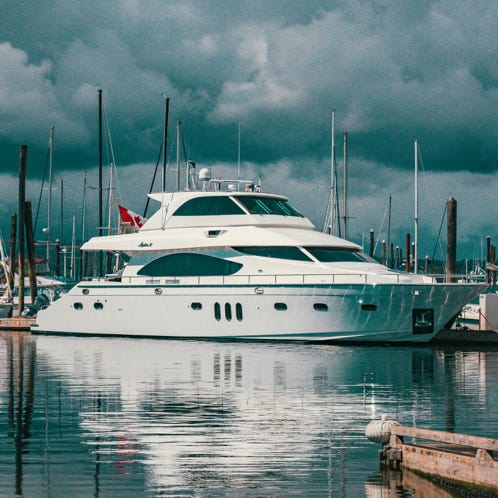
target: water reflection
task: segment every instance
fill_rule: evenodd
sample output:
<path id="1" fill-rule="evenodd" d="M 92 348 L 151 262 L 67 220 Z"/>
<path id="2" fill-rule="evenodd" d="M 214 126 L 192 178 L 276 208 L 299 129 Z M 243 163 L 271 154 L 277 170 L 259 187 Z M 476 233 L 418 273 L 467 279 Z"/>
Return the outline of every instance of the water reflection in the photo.
<path id="1" fill-rule="evenodd" d="M 46 337 L 7 333 L 0 335 L 0 487 L 7 495 L 70 496 L 200 495 L 419 496 L 409 474 L 394 477 L 378 472 L 378 448 L 362 434 L 367 423 L 385 413 L 408 425 L 495 437 L 498 418 L 498 364 L 496 351 L 481 352 L 424 348 L 342 347 L 321 345 L 228 343 L 185 341 L 159 341 L 101 338 Z"/>

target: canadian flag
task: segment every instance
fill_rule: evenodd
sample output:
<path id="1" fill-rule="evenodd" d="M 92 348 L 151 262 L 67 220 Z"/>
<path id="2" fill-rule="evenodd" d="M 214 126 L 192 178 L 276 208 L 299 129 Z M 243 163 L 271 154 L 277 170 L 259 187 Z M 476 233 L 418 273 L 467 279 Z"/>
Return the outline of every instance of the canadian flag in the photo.
<path id="1" fill-rule="evenodd" d="M 122 223 L 127 224 L 138 229 L 142 227 L 147 220 L 147 219 L 136 213 L 118 204 L 119 211 Z"/>

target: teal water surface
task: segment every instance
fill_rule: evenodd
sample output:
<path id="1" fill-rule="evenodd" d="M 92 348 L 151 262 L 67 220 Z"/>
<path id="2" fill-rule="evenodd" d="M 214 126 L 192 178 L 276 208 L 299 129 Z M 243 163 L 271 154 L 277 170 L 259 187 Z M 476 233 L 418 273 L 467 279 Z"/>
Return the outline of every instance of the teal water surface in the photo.
<path id="1" fill-rule="evenodd" d="M 436 347 L 347 346 L 234 342 L 154 340 L 113 338 L 49 337 L 7 332 L 0 335 L 0 496 L 56 497 L 61 496 L 314 496 L 348 497 L 375 496 L 419 496 L 416 482 L 403 482 L 399 475 L 392 482 L 379 468 L 378 447 L 363 435 L 366 424 L 386 414 L 405 425 L 498 438 L 498 351 Z"/>

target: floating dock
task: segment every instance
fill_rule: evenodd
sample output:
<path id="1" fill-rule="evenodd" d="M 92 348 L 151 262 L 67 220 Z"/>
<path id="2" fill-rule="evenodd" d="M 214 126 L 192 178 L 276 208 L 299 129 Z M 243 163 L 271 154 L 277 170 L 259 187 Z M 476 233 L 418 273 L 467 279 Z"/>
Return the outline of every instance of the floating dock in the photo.
<path id="1" fill-rule="evenodd" d="M 389 467 L 394 469 L 407 470 L 423 474 L 435 479 L 449 482 L 461 486 L 469 486 L 486 491 L 498 492 L 498 440 L 454 433 L 409 427 L 400 425 L 395 421 L 383 417 L 383 421 L 374 421 L 367 426 L 365 433 L 370 440 L 383 443 L 382 449 L 379 453 L 380 459 Z"/>
<path id="2" fill-rule="evenodd" d="M 32 324 L 34 324 L 37 318 L 12 317 L 14 318 L 6 318 L 0 319 L 0 330 L 25 331 L 29 331 Z"/>

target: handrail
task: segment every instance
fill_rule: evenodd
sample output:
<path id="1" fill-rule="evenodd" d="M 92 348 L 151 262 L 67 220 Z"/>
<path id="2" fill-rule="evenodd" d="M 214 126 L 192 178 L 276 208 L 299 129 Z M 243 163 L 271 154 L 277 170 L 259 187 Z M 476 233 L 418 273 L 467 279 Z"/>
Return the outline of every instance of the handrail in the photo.
<path id="1" fill-rule="evenodd" d="M 496 439 L 486 438 L 434 430 L 417 428 L 398 425 L 392 425 L 390 434 L 403 437 L 412 437 L 412 438 L 452 444 L 491 451 L 498 451 L 498 440 Z"/>
<path id="2" fill-rule="evenodd" d="M 402 273 L 373 274 L 367 273 L 332 273 L 308 274 L 298 273 L 296 274 L 259 274 L 237 275 L 162 277 L 154 276 L 134 275 L 111 279 L 99 278 L 84 282 L 102 282 L 115 281 L 132 285 L 139 280 L 147 285 L 263 285 L 268 284 L 272 285 L 325 284 L 383 284 L 430 285 L 438 281 L 433 275 L 419 274 L 414 282 L 406 278 L 414 274 Z M 447 285 L 471 285 L 473 282 L 461 282 Z"/>

